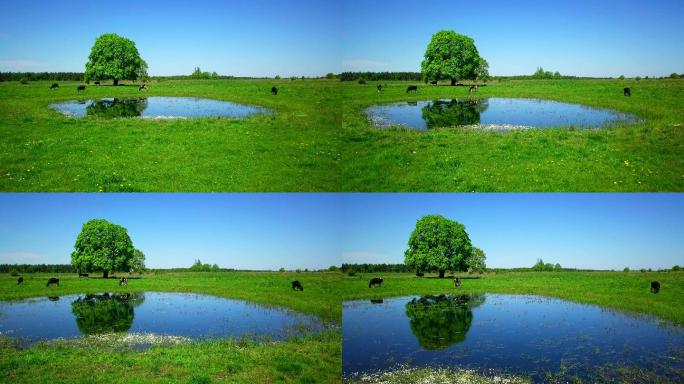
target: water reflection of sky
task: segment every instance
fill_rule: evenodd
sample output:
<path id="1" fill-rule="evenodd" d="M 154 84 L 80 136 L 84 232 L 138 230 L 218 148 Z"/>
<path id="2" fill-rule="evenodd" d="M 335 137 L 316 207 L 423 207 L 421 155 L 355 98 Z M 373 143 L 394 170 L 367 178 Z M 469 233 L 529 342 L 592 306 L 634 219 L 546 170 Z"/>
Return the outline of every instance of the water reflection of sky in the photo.
<path id="1" fill-rule="evenodd" d="M 567 374 L 590 378 L 595 369 L 611 364 L 625 364 L 653 370 L 684 370 L 684 329 L 673 325 L 662 325 L 653 318 L 622 313 L 595 306 L 536 296 L 487 294 L 482 301 L 475 300 L 470 305 L 458 300 L 451 308 L 438 302 L 436 310 L 430 310 L 430 304 L 420 306 L 421 316 L 415 307 L 416 297 L 386 298 L 382 304 L 373 304 L 369 300 L 345 302 L 343 306 L 343 371 L 345 375 L 390 369 L 398 364 L 409 364 L 419 366 L 454 366 L 522 374 L 541 378 L 543 372 L 558 372 L 562 364 L 568 368 Z M 464 337 L 443 332 L 446 327 L 452 333 L 465 332 Z M 445 320 L 461 323 L 445 327 Z M 668 357 L 667 369 L 662 367 L 664 357 Z M 679 359 L 672 357 L 677 350 Z"/>

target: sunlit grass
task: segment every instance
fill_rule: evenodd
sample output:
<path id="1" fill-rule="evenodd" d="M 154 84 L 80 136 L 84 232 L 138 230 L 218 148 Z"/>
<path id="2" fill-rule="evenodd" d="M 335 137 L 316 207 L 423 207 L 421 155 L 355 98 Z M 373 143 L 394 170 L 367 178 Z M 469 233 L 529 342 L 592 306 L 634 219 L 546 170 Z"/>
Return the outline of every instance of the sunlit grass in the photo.
<path id="1" fill-rule="evenodd" d="M 418 94 L 405 94 L 407 82 L 381 82 L 386 85 L 382 93 L 375 91 L 375 81 L 364 86 L 348 82 L 339 87 L 346 101 L 343 105 L 343 148 L 342 189 L 348 191 L 450 191 L 477 192 L 500 191 L 684 191 L 684 96 L 684 80 L 562 80 L 557 81 L 515 81 L 495 82 L 480 88 L 476 94 L 469 94 L 467 87 L 427 86 L 420 84 Z M 465 129 L 440 129 L 423 133 L 408 129 L 372 129 L 363 109 L 372 105 L 408 100 L 432 100 L 441 98 L 484 97 L 488 96 L 548 99 L 610 109 L 638 116 L 643 120 L 635 124 L 620 124 L 597 130 L 539 129 L 508 132 L 485 132 Z M 623 97 L 623 87 L 632 87 L 632 97 Z"/>

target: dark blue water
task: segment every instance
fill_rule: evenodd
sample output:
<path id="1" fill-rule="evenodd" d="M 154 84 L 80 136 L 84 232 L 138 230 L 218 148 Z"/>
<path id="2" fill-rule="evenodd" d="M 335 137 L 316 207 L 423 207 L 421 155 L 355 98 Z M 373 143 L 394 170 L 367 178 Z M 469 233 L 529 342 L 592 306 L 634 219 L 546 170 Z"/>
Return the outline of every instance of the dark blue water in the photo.
<path id="1" fill-rule="evenodd" d="M 681 378 L 684 371 L 684 330 L 680 327 L 661 324 L 649 317 L 631 315 L 604 309 L 598 306 L 581 304 L 537 296 L 488 294 L 484 295 L 433 296 L 392 298 L 373 303 L 369 300 L 343 302 L 343 372 L 345 376 L 387 370 L 402 364 L 418 366 L 471 368 L 482 372 L 503 372 L 531 376 L 536 381 L 543 381 L 545 371 L 561 376 L 591 378 L 608 366 L 609 375 L 617 372 L 613 365 L 623 365 L 656 372 L 670 379 Z"/>
<path id="2" fill-rule="evenodd" d="M 146 97 L 142 98 L 109 98 L 93 100 L 75 101 L 68 101 L 50 104 L 49 107 L 67 116 L 76 117 L 93 116 L 107 118 L 136 117 L 149 118 L 185 118 L 218 117 L 243 118 L 251 115 L 269 113 L 267 109 L 261 107 L 217 100 L 186 97 Z"/>
<path id="3" fill-rule="evenodd" d="M 374 127 L 384 127 L 398 125 L 420 130 L 425 130 L 444 127 L 475 127 L 482 129 L 500 131 L 519 129 L 559 127 L 573 127 L 581 129 L 598 128 L 619 121 L 634 121 L 634 117 L 608 110 L 588 107 L 584 105 L 537 99 L 507 98 L 486 98 L 482 99 L 446 99 L 430 101 L 404 102 L 375 106 L 365 109 Z"/>
<path id="4" fill-rule="evenodd" d="M 290 335 L 305 332 L 316 332 L 323 329 L 323 323 L 315 317 L 286 310 L 267 307 L 243 301 L 198 294 L 149 292 L 125 295 L 117 294 L 78 295 L 26 299 L 22 301 L 0 302 L 0 334 L 10 337 L 19 337 L 27 345 L 42 340 L 119 332 L 132 333 L 151 333 L 160 335 L 179 336 L 197 339 L 247 336 L 256 338 L 267 337 L 274 339 L 282 339 Z"/>

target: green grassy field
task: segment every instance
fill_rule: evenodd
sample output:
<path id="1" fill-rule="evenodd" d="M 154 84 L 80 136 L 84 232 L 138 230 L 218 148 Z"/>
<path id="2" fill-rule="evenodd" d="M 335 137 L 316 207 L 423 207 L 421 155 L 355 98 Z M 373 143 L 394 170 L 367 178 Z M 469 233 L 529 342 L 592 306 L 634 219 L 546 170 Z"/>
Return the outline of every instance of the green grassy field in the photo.
<path id="1" fill-rule="evenodd" d="M 265 106 L 277 112 L 269 116 L 256 116 L 241 120 L 216 118 L 181 120 L 104 119 L 100 118 L 71 119 L 46 108 L 51 102 L 74 99 L 142 95 L 135 87 L 89 86 L 85 92 L 77 96 L 74 83 L 62 83 L 60 90 L 48 90 L 50 82 L 0 83 L 0 191 L 449 191 L 684 191 L 684 80 L 584 80 L 495 82 L 481 88 L 475 97 L 493 96 L 543 98 L 609 108 L 641 116 L 643 122 L 594 130 L 544 129 L 501 133 L 451 129 L 440 129 L 424 133 L 403 129 L 372 129 L 362 109 L 373 104 L 399 101 L 471 96 L 466 87 L 420 86 L 418 94 L 405 94 L 407 82 L 384 82 L 386 90 L 378 94 L 372 81 L 366 85 L 330 80 L 212 80 L 153 82 L 145 95 L 205 97 Z M 633 87 L 633 97 L 624 97 L 621 91 L 624 86 Z M 270 96 L 271 85 L 279 86 L 279 96 Z"/>
<path id="2" fill-rule="evenodd" d="M 18 287 L 15 279 L 7 274 L 0 275 L 0 300 L 12 300 L 35 296 L 55 296 L 79 293 L 157 291 L 174 292 L 193 292 L 253 301 L 257 303 L 288 308 L 317 316 L 333 326 L 320 334 L 305 335 L 278 342 L 260 342 L 228 339 L 167 345 L 156 345 L 141 351 L 103 343 L 41 343 L 27 349 L 19 348 L 8 338 L 0 338 L 0 381 L 35 383 L 53 382 L 100 383 L 118 383 L 123 381 L 135 383 L 240 383 L 244 382 L 265 383 L 334 383 L 341 381 L 341 308 L 338 289 L 344 276 L 338 273 L 220 273 L 167 273 L 155 275 L 145 275 L 140 279 L 131 279 L 127 287 L 119 288 L 116 279 L 78 278 L 72 274 L 25 274 L 26 284 Z M 300 280 L 306 289 L 302 292 L 291 291 L 290 282 L 295 279 Z M 46 279 L 51 276 L 60 277 L 60 287 L 45 287 Z"/>
<path id="3" fill-rule="evenodd" d="M 31 82 L 26 86 L 13 81 L 0 84 L 0 191 L 195 191 L 326 191 L 339 190 L 339 128 L 340 124 L 339 97 L 334 90 L 337 82 L 322 80 L 209 80 L 205 81 L 171 81 L 153 82 L 146 93 L 139 92 L 137 86 L 90 86 L 81 94 L 76 94 L 76 82 L 60 82 L 60 89 L 49 90 L 50 82 Z M 100 118 L 75 119 L 66 117 L 48 108 L 49 103 L 66 100 L 140 95 L 202 97 L 258 105 L 272 109 L 275 113 L 268 116 L 254 116 L 243 120 L 219 118 L 160 120 L 122 118 L 109 120 Z M 271 96 L 270 89 L 274 85 L 279 88 L 278 96 Z"/>
<path id="4" fill-rule="evenodd" d="M 555 297 L 582 303 L 595 304 L 605 307 L 637 313 L 649 314 L 677 324 L 684 324 L 684 273 L 678 272 L 510 272 L 493 274 L 462 276 L 462 287 L 455 288 L 451 279 L 439 279 L 434 275 L 418 278 L 412 274 L 391 273 L 358 274 L 353 277 L 345 277 L 342 293 L 344 300 L 383 298 L 395 296 L 467 293 L 488 293 L 531 294 Z M 384 278 L 384 286 L 368 289 L 368 281 L 375 276 Z M 659 294 L 650 294 L 650 282 L 654 280 L 660 281 L 662 288 Z"/>
<path id="5" fill-rule="evenodd" d="M 467 87 L 426 86 L 418 82 L 381 82 L 387 87 L 380 94 L 375 88 L 377 81 L 364 85 L 348 82 L 339 85 L 345 101 L 343 105 L 343 132 L 342 189 L 346 191 L 502 191 L 684 191 L 684 80 L 557 80 L 551 81 L 521 80 L 492 83 L 469 95 Z M 439 98 L 473 97 L 488 96 L 549 99 L 611 109 L 636 115 L 644 120 L 636 124 L 611 126 L 606 129 L 593 130 L 545 129 L 497 133 L 454 129 L 438 129 L 423 133 L 405 129 L 373 129 L 362 110 L 371 105 L 409 100 L 433 100 Z M 419 84 L 418 93 L 408 95 L 405 91 L 408 84 Z M 632 97 L 623 97 L 623 87 L 632 87 Z"/>

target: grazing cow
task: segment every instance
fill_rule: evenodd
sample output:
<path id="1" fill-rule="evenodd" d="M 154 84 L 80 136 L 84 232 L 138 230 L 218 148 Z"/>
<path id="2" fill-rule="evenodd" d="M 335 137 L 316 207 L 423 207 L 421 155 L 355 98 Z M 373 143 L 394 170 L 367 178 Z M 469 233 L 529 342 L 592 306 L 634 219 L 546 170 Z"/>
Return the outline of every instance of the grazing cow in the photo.
<path id="1" fill-rule="evenodd" d="M 56 285 L 59 286 L 59 279 L 55 278 L 49 278 L 49 279 L 46 286 Z"/>
<path id="2" fill-rule="evenodd" d="M 625 88 L 624 88 L 623 92 L 624 96 L 628 96 L 631 97 L 631 88 L 627 88 L 629 87 Z"/>
<path id="3" fill-rule="evenodd" d="M 84 277 L 88 278 L 89 276 L 89 274 L 87 273 L 80 273 L 79 271 L 79 278 Z"/>
<path id="4" fill-rule="evenodd" d="M 23 283 L 24 281 L 23 277 L 19 276 L 21 277 L 18 277 L 17 281 L 17 285 L 19 285 Z"/>
<path id="5" fill-rule="evenodd" d="M 477 90 L 477 85 L 471 85 L 469 88 L 469 92 L 476 92 Z"/>
<path id="6" fill-rule="evenodd" d="M 370 299 L 371 304 L 381 304 L 383 303 L 383 299 L 382 298 L 380 299 Z"/>
<path id="7" fill-rule="evenodd" d="M 271 94 L 275 96 L 276 95 L 278 94 L 278 88 L 274 86 L 273 86 L 271 90 Z"/>
<path id="8" fill-rule="evenodd" d="M 454 286 L 457 288 L 461 286 L 461 282 L 459 278 L 457 277 L 452 281 L 454 282 Z"/>
<path id="9" fill-rule="evenodd" d="M 78 85 L 77 88 L 77 92 L 80 92 L 85 90 L 86 88 L 86 86 L 84 85 Z"/>
<path id="10" fill-rule="evenodd" d="M 655 294 L 659 293 L 660 289 L 660 283 L 657 281 L 652 281 L 651 284 L 650 292 L 655 293 Z"/>
<path id="11" fill-rule="evenodd" d="M 438 81 L 436 80 L 434 80 L 429 82 L 431 83 L 429 84 L 433 85 L 437 85 Z"/>
<path id="12" fill-rule="evenodd" d="M 301 283 L 297 280 L 293 281 L 292 282 L 292 289 L 295 290 L 303 291 L 303 287 Z"/>
<path id="13" fill-rule="evenodd" d="M 415 85 L 409 85 L 407 88 L 406 93 L 415 92 L 417 92 L 418 87 Z"/>
<path id="14" fill-rule="evenodd" d="M 98 86 L 101 84 L 100 81 L 95 81 L 94 84 Z"/>
<path id="15" fill-rule="evenodd" d="M 125 277 L 121 277 L 119 281 L 119 286 L 126 286 L 128 282 L 127 278 Z"/>
<path id="16" fill-rule="evenodd" d="M 375 286 L 382 286 L 383 282 L 383 278 L 379 278 L 375 277 L 377 278 L 372 278 L 369 283 L 369 288 L 371 288 Z"/>
<path id="17" fill-rule="evenodd" d="M 139 86 L 139 91 L 146 90 L 148 90 L 148 88 L 146 84 L 143 84 Z"/>
<path id="18" fill-rule="evenodd" d="M 382 90 L 382 85 L 380 84 L 378 84 L 377 87 L 376 86 L 378 92 L 381 92 Z"/>
<path id="19" fill-rule="evenodd" d="M 54 89 L 59 88 L 59 84 L 57 83 L 53 83 L 50 88 L 50 89 Z"/>
<path id="20" fill-rule="evenodd" d="M 422 272 L 416 272 L 416 276 L 419 277 L 423 277 L 424 275 L 424 273 Z"/>

